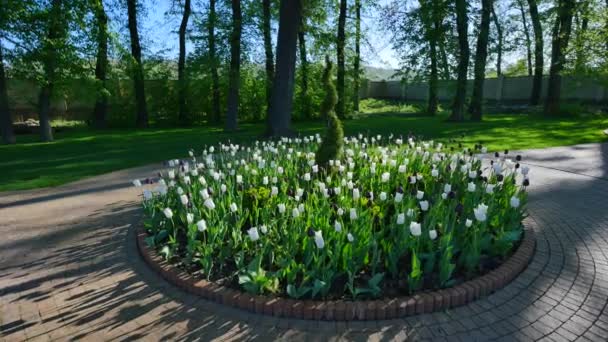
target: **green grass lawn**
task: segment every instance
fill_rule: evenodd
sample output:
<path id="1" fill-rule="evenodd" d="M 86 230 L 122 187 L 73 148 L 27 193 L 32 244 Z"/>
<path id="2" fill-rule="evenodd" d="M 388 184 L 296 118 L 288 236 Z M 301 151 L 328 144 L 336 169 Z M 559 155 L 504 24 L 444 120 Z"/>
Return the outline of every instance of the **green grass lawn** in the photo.
<path id="1" fill-rule="evenodd" d="M 221 141 L 248 142 L 261 136 L 263 125 L 244 124 L 238 133 L 224 133 L 220 127 L 200 127 L 188 129 L 164 129 L 93 131 L 79 128 L 58 133 L 53 143 L 38 143 L 38 136 L 18 136 L 19 145 L 0 146 L 0 191 L 17 190 L 60 185 L 75 180 L 116 170 L 158 162 L 169 159 L 186 156 L 189 148 L 200 150 L 203 146 Z M 594 142 L 608 141 L 602 131 L 608 127 L 608 116 L 590 116 L 583 118 L 563 119 L 545 119 L 523 115 L 493 115 L 485 117 L 482 123 L 445 123 L 445 115 L 426 117 L 413 115 L 371 115 L 358 119 L 349 120 L 344 123 L 346 135 L 359 133 L 408 135 L 408 131 L 428 139 L 444 140 L 455 139 L 470 145 L 481 142 L 491 150 L 536 148 Z M 311 134 L 323 131 L 321 123 L 299 123 L 294 126 L 300 134 Z"/>

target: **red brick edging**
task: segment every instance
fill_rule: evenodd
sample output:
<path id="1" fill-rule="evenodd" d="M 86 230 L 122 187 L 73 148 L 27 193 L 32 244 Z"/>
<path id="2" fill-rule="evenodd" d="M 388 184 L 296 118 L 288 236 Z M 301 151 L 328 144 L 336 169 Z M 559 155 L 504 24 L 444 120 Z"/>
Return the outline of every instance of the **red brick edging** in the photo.
<path id="1" fill-rule="evenodd" d="M 148 265 L 167 281 L 188 292 L 222 304 L 260 314 L 283 317 L 312 320 L 342 321 L 391 319 L 410 315 L 442 311 L 449 308 L 463 305 L 490 294 L 505 286 L 527 267 L 535 248 L 535 238 L 533 229 L 524 229 L 524 237 L 519 247 L 507 261 L 487 274 L 450 288 L 392 298 L 376 300 L 348 301 L 344 300 L 326 301 L 301 300 L 253 295 L 200 279 L 196 279 L 184 271 L 180 270 L 163 260 L 154 249 L 149 248 L 145 242 L 146 233 L 142 226 L 136 229 L 138 251 Z"/>

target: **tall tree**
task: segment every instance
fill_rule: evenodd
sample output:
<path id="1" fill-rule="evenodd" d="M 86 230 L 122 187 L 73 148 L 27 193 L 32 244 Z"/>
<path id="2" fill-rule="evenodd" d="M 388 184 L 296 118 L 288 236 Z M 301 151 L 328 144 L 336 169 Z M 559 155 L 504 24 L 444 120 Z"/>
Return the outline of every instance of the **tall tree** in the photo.
<path id="1" fill-rule="evenodd" d="M 359 111 L 359 100 L 360 78 L 360 59 L 361 61 L 360 54 L 361 28 L 361 0 L 355 0 L 355 52 L 353 70 L 354 74 L 353 83 L 353 99 L 354 111 L 357 112 Z"/>
<path id="2" fill-rule="evenodd" d="M 337 47 L 337 86 L 338 100 L 335 112 L 340 119 L 344 118 L 345 114 L 345 42 L 345 29 L 347 5 L 347 0 L 340 0 L 339 14 L 338 18 Z"/>
<path id="3" fill-rule="evenodd" d="M 467 76 L 470 50 L 469 52 L 468 33 L 467 35 L 468 26 L 467 4 L 465 0 L 455 0 L 457 29 L 459 50 L 459 59 L 458 63 L 456 92 L 454 98 L 451 116 L 449 118 L 450 121 L 464 121 L 464 110 L 466 91 Z"/>
<path id="4" fill-rule="evenodd" d="M 133 78 L 137 112 L 136 123 L 137 127 L 144 128 L 148 126 L 148 114 L 145 94 L 144 79 L 144 75 L 142 61 L 142 57 L 137 20 L 137 0 L 127 0 L 128 20 L 128 27 L 130 35 L 131 47 L 131 54 L 133 58 Z"/>
<path id="5" fill-rule="evenodd" d="M 492 18 L 498 35 L 497 48 L 496 72 L 499 78 L 502 74 L 502 64 L 503 42 L 503 33 L 502 26 L 499 19 L 496 14 L 494 6 L 492 6 L 491 10 Z"/>
<path id="6" fill-rule="evenodd" d="M 40 132 L 42 140 L 47 142 L 53 140 L 52 128 L 50 122 L 51 100 L 55 86 L 57 74 L 58 51 L 57 47 L 67 34 L 64 10 L 62 0 L 52 0 L 50 9 L 47 19 L 47 39 L 44 40 L 41 47 L 41 53 L 45 78 L 41 86 L 38 99 L 38 105 L 40 124 Z"/>
<path id="7" fill-rule="evenodd" d="M 530 104 L 533 105 L 539 105 L 540 100 L 542 85 L 544 62 L 544 58 L 543 54 L 544 50 L 543 35 L 542 27 L 536 0 L 528 0 L 529 10 L 534 33 L 534 74 L 533 85 L 531 93 Z"/>
<path id="8" fill-rule="evenodd" d="M 220 90 L 217 55 L 216 49 L 215 26 L 216 28 L 217 17 L 216 0 L 209 0 L 209 14 L 207 30 L 208 30 L 208 44 L 211 76 L 212 80 L 212 87 L 211 91 L 212 95 L 212 121 L 217 124 L 221 121 L 220 100 Z"/>
<path id="9" fill-rule="evenodd" d="M 276 68 L 271 101 L 268 134 L 272 136 L 283 136 L 292 134 L 291 129 L 291 112 L 293 99 L 297 36 L 302 8 L 302 0 L 281 0 L 280 9 L 279 29 L 277 41 Z"/>
<path id="10" fill-rule="evenodd" d="M 589 22 L 589 6 L 590 4 L 588 0 L 579 1 L 577 13 L 576 14 L 576 20 L 577 24 L 575 46 L 575 50 L 574 73 L 580 75 L 585 73 L 587 62 L 587 52 L 585 48 L 586 46 L 587 33 Z"/>
<path id="11" fill-rule="evenodd" d="M 0 131 L 2 139 L 5 144 L 15 144 L 15 138 L 12 125 L 12 120 L 8 101 L 8 97 L 7 82 L 4 64 L 2 41 L 0 36 Z M 0 10 L 2 7 L 0 4 Z"/>
<path id="12" fill-rule="evenodd" d="M 108 109 L 108 92 L 106 87 L 108 62 L 108 18 L 102 0 L 94 0 L 93 5 L 93 11 L 95 16 L 96 32 L 97 53 L 96 58 L 95 77 L 98 84 L 98 90 L 93 115 L 93 120 L 95 128 L 105 128 L 107 124 L 106 120 Z"/>
<path id="13" fill-rule="evenodd" d="M 475 58 L 474 80 L 473 91 L 469 108 L 469 112 L 471 115 L 471 120 L 480 121 L 482 117 L 483 89 L 485 78 L 485 72 L 487 56 L 487 51 L 491 13 L 493 6 L 493 0 L 482 0 L 481 18 L 477 43 Z"/>
<path id="14" fill-rule="evenodd" d="M 240 79 L 241 45 L 242 23 L 241 0 L 231 0 L 232 10 L 232 30 L 230 38 L 230 59 L 229 80 L 229 84 L 227 104 L 226 122 L 225 129 L 227 131 L 235 131 L 238 127 L 238 111 L 239 101 Z"/>
<path id="15" fill-rule="evenodd" d="M 438 53 L 437 48 L 440 35 L 438 21 L 440 20 L 439 11 L 439 6 L 438 1 L 428 0 L 420 0 L 420 14 L 425 37 L 429 45 L 429 52 L 428 56 L 430 60 L 430 69 L 428 83 L 428 91 L 427 114 L 430 115 L 435 115 L 438 108 Z"/>
<path id="16" fill-rule="evenodd" d="M 531 40 L 527 18 L 526 11 L 524 5 L 524 0 L 517 0 L 517 4 L 519 8 L 521 16 L 526 45 L 526 49 L 527 65 L 528 76 L 533 76 L 532 57 Z"/>
<path id="17" fill-rule="evenodd" d="M 262 27 L 264 44 L 265 54 L 266 83 L 266 91 L 267 113 L 267 117 L 269 112 L 272 89 L 272 81 L 274 77 L 274 60 L 272 43 L 271 36 L 271 0 L 262 0 L 263 14 Z"/>
<path id="18" fill-rule="evenodd" d="M 558 5 L 557 18 L 553 29 L 551 58 L 547 94 L 544 110 L 544 115 L 554 115 L 559 113 L 559 104 L 561 96 L 561 75 L 565 62 L 565 55 L 570 37 L 571 31 L 573 13 L 576 5 L 575 0 L 559 0 Z"/>
<path id="19" fill-rule="evenodd" d="M 179 29 L 179 46 L 178 69 L 178 84 L 179 88 L 178 99 L 179 106 L 178 121 L 181 125 L 186 125 L 191 120 L 187 103 L 188 82 L 185 70 L 186 54 L 186 35 L 187 27 L 191 11 L 191 0 L 185 0 L 184 4 L 182 20 Z"/>
<path id="20" fill-rule="evenodd" d="M 312 117 L 310 96 L 309 93 L 309 81 L 308 76 L 309 68 L 309 64 L 307 56 L 306 39 L 306 18 L 303 14 L 300 17 L 301 22 L 299 28 L 298 35 L 299 53 L 300 59 L 301 77 L 300 92 L 302 108 L 302 114 L 304 118 L 311 119 Z"/>

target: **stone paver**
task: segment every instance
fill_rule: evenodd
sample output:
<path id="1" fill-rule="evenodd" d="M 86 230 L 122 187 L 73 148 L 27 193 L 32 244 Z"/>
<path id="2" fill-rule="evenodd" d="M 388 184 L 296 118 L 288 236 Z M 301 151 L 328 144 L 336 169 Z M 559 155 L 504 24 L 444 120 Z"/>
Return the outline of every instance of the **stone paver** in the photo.
<path id="1" fill-rule="evenodd" d="M 532 166 L 528 225 L 537 232 L 537 247 L 530 266 L 513 282 L 498 292 L 471 304 L 440 313 L 379 322 L 321 322 L 278 319 L 250 314 L 203 300 L 185 293 L 165 282 L 147 268 L 137 253 L 133 228 L 141 218 L 138 202 L 139 191 L 130 186 L 130 178 L 154 176 L 156 167 L 145 167 L 121 171 L 73 183 L 56 188 L 0 194 L 0 341 L 38 340 L 42 341 L 75 340 L 278 340 L 301 341 L 365 340 L 508 341 L 607 341 L 608 335 L 608 144 L 589 144 L 524 152 L 524 159 Z"/>

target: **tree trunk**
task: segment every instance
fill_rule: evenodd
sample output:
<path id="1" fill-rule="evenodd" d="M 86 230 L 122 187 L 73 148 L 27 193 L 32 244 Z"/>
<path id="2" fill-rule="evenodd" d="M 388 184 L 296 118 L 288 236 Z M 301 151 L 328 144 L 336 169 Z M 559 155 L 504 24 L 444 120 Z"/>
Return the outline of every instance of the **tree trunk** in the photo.
<path id="1" fill-rule="evenodd" d="M 422 21 L 425 34 L 425 37 L 429 44 L 429 48 L 430 70 L 428 82 L 428 90 L 427 113 L 428 115 L 432 116 L 436 115 L 438 104 L 438 96 L 437 92 L 438 84 L 438 59 L 437 46 L 440 35 L 438 22 L 440 18 L 438 5 L 433 1 L 420 1 Z"/>
<path id="2" fill-rule="evenodd" d="M 189 124 L 191 120 L 189 110 L 187 103 L 188 85 L 187 77 L 185 72 L 186 52 L 186 32 L 190 14 L 191 12 L 191 0 L 185 0 L 183 15 L 179 30 L 179 47 L 178 70 L 178 83 L 179 87 L 178 100 L 179 111 L 178 116 L 178 121 L 180 125 L 185 125 Z"/>
<path id="3" fill-rule="evenodd" d="M 338 101 L 336 107 L 336 113 L 339 118 L 343 119 L 345 115 L 345 43 L 345 28 L 347 4 L 347 0 L 340 0 L 340 5 L 338 21 L 337 44 L 337 85 Z"/>
<path id="4" fill-rule="evenodd" d="M 481 121 L 482 117 L 483 89 L 485 78 L 485 72 L 487 57 L 487 49 L 489 33 L 490 17 L 493 6 L 493 0 L 482 0 L 481 19 L 476 49 L 473 91 L 469 108 L 469 112 L 471 115 L 471 120 L 477 121 Z"/>
<path id="5" fill-rule="evenodd" d="M 62 0 L 53 0 L 51 3 L 51 8 L 48 19 L 48 35 L 42 46 L 43 66 L 45 76 L 45 80 L 41 87 L 39 95 L 38 104 L 40 127 L 40 132 L 42 141 L 49 142 L 53 140 L 52 128 L 50 122 L 50 105 L 55 83 L 57 60 L 57 50 L 54 45 L 62 35 Z"/>
<path id="6" fill-rule="evenodd" d="M 131 53 L 134 60 L 133 71 L 133 77 L 135 96 L 136 100 L 137 114 L 136 123 L 137 127 L 142 128 L 148 127 L 148 116 L 144 84 L 144 77 L 141 53 L 141 49 L 137 24 L 137 0 L 127 0 L 128 18 L 128 26 L 130 34 L 131 46 Z"/>
<path id="7" fill-rule="evenodd" d="M 542 87 L 542 83 L 544 63 L 543 51 L 544 52 L 543 34 L 540 17 L 538 11 L 536 0 L 528 0 L 529 9 L 535 38 L 534 41 L 534 76 L 530 102 L 531 105 L 539 105 Z"/>
<path id="8" fill-rule="evenodd" d="M 97 0 L 95 3 L 95 13 L 97 29 L 97 53 L 96 60 L 95 77 L 99 87 L 96 99 L 93 116 L 93 125 L 97 128 L 105 128 L 107 125 L 108 99 L 106 85 L 107 79 L 108 57 L 108 18 L 104 8 L 102 0 Z"/>
<path id="9" fill-rule="evenodd" d="M 464 121 L 464 109 L 466 94 L 467 75 L 469 59 L 469 48 L 467 30 L 468 32 L 467 4 L 465 0 L 456 0 L 456 17 L 458 37 L 459 49 L 458 76 L 455 96 L 453 102 L 452 113 L 448 120 L 451 121 Z"/>
<path id="10" fill-rule="evenodd" d="M 558 114 L 561 95 L 561 74 L 565 61 L 565 56 L 571 32 L 572 20 L 573 14 L 575 7 L 575 0 L 559 0 L 558 16 L 553 30 L 552 49 L 550 71 L 549 75 L 547 96 L 544 110 L 544 114 L 549 116 Z"/>
<path id="11" fill-rule="evenodd" d="M 574 73 L 579 75 L 584 73 L 586 68 L 586 57 L 587 51 L 585 51 L 585 40 L 587 39 L 586 34 L 588 28 L 589 18 L 588 10 L 589 2 L 587 1 L 582 1 L 580 4 L 580 11 L 577 17 L 577 22 L 578 28 L 576 32 L 576 44 L 575 49 L 576 55 L 574 69 Z"/>
<path id="12" fill-rule="evenodd" d="M 8 97 L 7 82 L 3 58 L 3 52 L 2 41 L 0 41 L 0 132 L 2 136 L 2 139 L 5 144 L 14 144 L 16 140 L 14 134 L 12 124 L 12 120 L 8 101 Z"/>
<path id="13" fill-rule="evenodd" d="M 447 55 L 445 47 L 445 36 L 442 32 L 438 40 L 439 53 L 440 55 L 442 67 L 443 79 L 446 80 L 450 80 L 451 78 Z M 441 22 L 436 22 L 436 29 L 440 30 Z"/>
<path id="14" fill-rule="evenodd" d="M 266 97 L 267 113 L 267 117 L 269 116 L 269 112 L 272 90 L 272 82 L 274 78 L 274 59 L 272 46 L 271 33 L 271 7 L 270 0 L 262 0 L 263 12 L 263 18 L 262 27 L 264 43 L 265 53 L 266 82 Z"/>
<path id="15" fill-rule="evenodd" d="M 216 53 L 215 29 L 216 17 L 216 0 L 209 0 L 209 4 L 208 33 L 209 54 L 212 83 L 212 87 L 211 91 L 212 95 L 212 121 L 217 124 L 221 121 L 220 98 L 220 90 L 218 68 L 218 63 Z"/>
<path id="16" fill-rule="evenodd" d="M 502 74 L 502 59 L 503 37 L 503 32 L 498 18 L 496 14 L 494 6 L 492 6 L 491 11 L 493 21 L 497 31 L 498 37 L 497 56 L 496 67 L 497 77 L 500 77 Z"/>
<path id="17" fill-rule="evenodd" d="M 360 78 L 360 51 L 361 29 L 361 0 L 355 0 L 355 10 L 356 14 L 355 23 L 355 47 L 354 68 L 353 91 L 353 108 L 355 112 L 359 112 L 359 100 Z"/>
<path id="18" fill-rule="evenodd" d="M 232 8 L 232 31 L 230 39 L 230 51 L 231 55 L 230 59 L 229 82 L 229 90 L 227 102 L 227 109 L 225 131 L 235 131 L 238 127 L 238 109 L 239 101 L 240 79 L 240 65 L 241 43 L 242 22 L 241 5 L 241 0 L 231 0 Z"/>
<path id="19" fill-rule="evenodd" d="M 279 27 L 277 42 L 276 67 L 270 110 L 270 118 L 268 130 L 268 134 L 272 136 L 282 136 L 291 135 L 291 114 L 294 86 L 295 65 L 296 57 L 296 43 L 302 8 L 302 4 L 301 0 L 281 0 Z"/>
<path id="20" fill-rule="evenodd" d="M 533 76 L 532 58 L 531 39 L 527 19 L 526 12 L 524 6 L 523 0 L 518 0 L 518 3 L 522 19 L 522 23 L 523 25 L 526 44 L 527 58 L 527 66 L 528 76 Z"/>
<path id="21" fill-rule="evenodd" d="M 304 16 L 301 16 L 301 22 L 298 34 L 299 50 L 300 57 L 301 77 L 301 101 L 302 105 L 303 115 L 306 119 L 312 119 L 311 105 L 308 90 L 308 75 L 309 67 L 307 57 L 307 52 L 306 48 Z"/>

